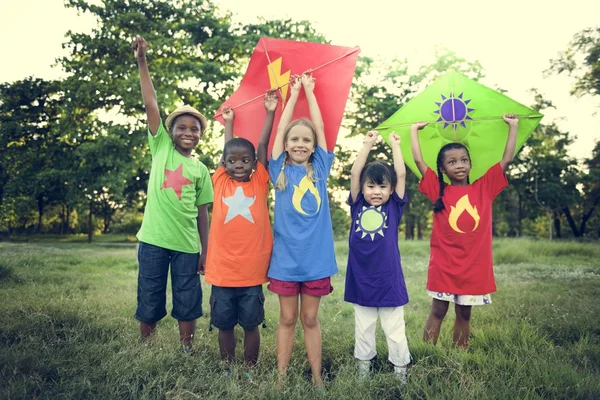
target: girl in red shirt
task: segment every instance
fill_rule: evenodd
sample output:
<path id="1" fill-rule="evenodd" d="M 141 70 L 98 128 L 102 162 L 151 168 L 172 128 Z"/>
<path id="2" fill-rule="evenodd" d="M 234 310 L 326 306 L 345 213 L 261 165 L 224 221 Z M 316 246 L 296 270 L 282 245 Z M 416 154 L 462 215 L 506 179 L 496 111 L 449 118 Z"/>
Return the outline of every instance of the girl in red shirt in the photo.
<path id="1" fill-rule="evenodd" d="M 471 184 L 469 180 L 471 161 L 468 150 L 465 146 L 459 143 L 450 143 L 443 146 L 437 156 L 437 174 L 427 166 L 423 158 L 417 132 L 426 126 L 427 122 L 419 122 L 411 125 L 411 143 L 414 160 L 423 177 L 418 189 L 434 203 L 433 225 L 430 244 L 431 250 L 428 272 L 427 288 L 429 296 L 433 298 L 431 310 L 424 331 L 424 340 L 436 344 L 439 336 L 441 325 L 451 302 L 455 303 L 456 318 L 454 327 L 453 340 L 458 347 L 467 348 L 469 339 L 471 306 L 491 304 L 490 294 L 496 290 L 493 272 L 492 257 L 492 204 L 494 199 L 508 184 L 505 173 L 515 154 L 518 125 L 518 118 L 512 114 L 507 114 L 502 117 L 509 127 L 507 142 L 502 159 L 488 170 L 483 176 Z M 443 174 L 450 180 L 449 185 L 444 182 Z"/>

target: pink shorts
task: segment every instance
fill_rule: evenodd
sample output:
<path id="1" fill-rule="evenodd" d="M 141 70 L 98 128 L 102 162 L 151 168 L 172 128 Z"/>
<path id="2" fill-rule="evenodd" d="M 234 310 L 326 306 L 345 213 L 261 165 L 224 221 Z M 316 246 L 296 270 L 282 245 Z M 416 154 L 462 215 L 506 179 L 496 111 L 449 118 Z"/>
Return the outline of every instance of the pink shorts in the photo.
<path id="1" fill-rule="evenodd" d="M 269 278 L 269 283 L 267 287 L 268 290 L 276 294 L 286 296 L 293 296 L 301 293 L 319 297 L 327 295 L 333 291 L 333 287 L 331 285 L 330 277 L 327 277 L 316 280 L 303 282 L 295 282 L 281 281 L 273 278 Z"/>

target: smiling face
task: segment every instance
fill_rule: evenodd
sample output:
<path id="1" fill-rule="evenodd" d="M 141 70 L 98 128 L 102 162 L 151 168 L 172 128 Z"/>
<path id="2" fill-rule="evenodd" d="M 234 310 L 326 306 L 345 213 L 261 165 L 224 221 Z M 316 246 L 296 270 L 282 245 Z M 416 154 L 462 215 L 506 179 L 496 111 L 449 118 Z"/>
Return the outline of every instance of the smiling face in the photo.
<path id="1" fill-rule="evenodd" d="M 184 114 L 177 117 L 174 122 L 171 129 L 171 134 L 174 146 L 177 151 L 183 155 L 187 155 L 191 154 L 192 149 L 196 147 L 202 135 L 201 124 L 198 119 L 188 114 Z"/>
<path id="2" fill-rule="evenodd" d="M 234 180 L 239 181 L 248 181 L 252 172 L 256 166 L 256 161 L 254 152 L 247 147 L 241 146 L 233 146 L 226 149 L 224 156 L 224 166 L 228 175 Z"/>
<path id="3" fill-rule="evenodd" d="M 468 184 L 467 180 L 471 169 L 471 163 L 467 148 L 453 148 L 445 151 L 443 155 L 442 163 L 440 167 L 441 172 L 447 175 L 453 185 L 459 186 Z"/>
<path id="4" fill-rule="evenodd" d="M 368 179 L 362 186 L 362 193 L 367 203 L 372 206 L 378 206 L 386 203 L 389 199 L 393 191 L 392 185 L 386 180 L 380 183 L 377 183 Z"/>
<path id="5" fill-rule="evenodd" d="M 298 165 L 306 165 L 315 149 L 316 143 L 316 136 L 313 128 L 303 123 L 297 123 L 294 120 L 293 124 L 286 134 L 285 138 L 284 147 L 292 163 Z"/>

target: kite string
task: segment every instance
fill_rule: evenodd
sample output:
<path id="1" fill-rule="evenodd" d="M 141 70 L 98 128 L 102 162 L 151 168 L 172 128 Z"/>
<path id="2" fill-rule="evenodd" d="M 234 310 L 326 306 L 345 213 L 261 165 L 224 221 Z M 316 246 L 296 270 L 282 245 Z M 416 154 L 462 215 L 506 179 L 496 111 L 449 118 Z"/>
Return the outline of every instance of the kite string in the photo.
<path id="1" fill-rule="evenodd" d="M 319 66 L 309 70 L 312 72 L 322 68 L 332 63 L 350 55 L 360 50 L 357 46 L 351 51 L 338 57 Z M 262 94 L 255 97 L 245 101 L 235 106 L 230 107 L 233 109 L 239 108 L 247 104 L 264 96 Z M 275 78 L 276 84 L 278 84 L 278 88 L 272 88 L 273 90 L 277 90 L 282 96 L 281 89 L 291 83 L 289 81 L 279 85 L 277 81 L 276 74 L 272 73 Z M 265 44 L 263 43 L 265 47 L 265 53 L 270 67 L 272 68 L 270 59 Z M 215 113 L 215 117 L 221 116 L 223 114 L 220 112 L 216 114 Z"/>

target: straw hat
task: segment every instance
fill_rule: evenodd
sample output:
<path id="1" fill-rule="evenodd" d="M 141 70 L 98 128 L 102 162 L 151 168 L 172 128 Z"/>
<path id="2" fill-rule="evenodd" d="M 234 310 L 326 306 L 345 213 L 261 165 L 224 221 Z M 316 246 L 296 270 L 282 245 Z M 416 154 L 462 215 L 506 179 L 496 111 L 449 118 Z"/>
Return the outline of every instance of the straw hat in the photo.
<path id="1" fill-rule="evenodd" d="M 194 108 L 188 105 L 185 105 L 178 108 L 171 113 L 166 119 L 165 124 L 168 131 L 171 131 L 171 126 L 174 120 L 179 116 L 185 114 L 189 114 L 197 118 L 201 121 L 201 129 L 203 133 L 207 126 L 207 118 Z"/>

